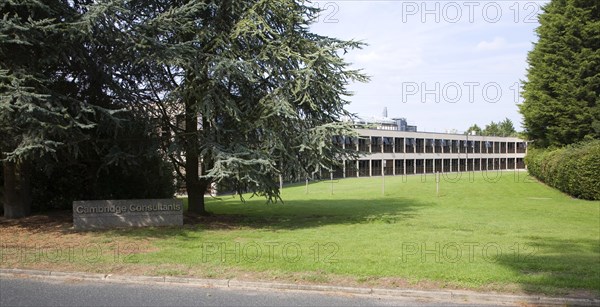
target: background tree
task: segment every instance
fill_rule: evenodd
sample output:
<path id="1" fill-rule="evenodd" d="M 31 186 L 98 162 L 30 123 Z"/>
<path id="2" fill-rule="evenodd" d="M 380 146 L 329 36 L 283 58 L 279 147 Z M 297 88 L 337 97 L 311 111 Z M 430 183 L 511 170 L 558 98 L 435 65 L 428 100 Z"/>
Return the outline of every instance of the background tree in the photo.
<path id="1" fill-rule="evenodd" d="M 37 211 L 61 210 L 71 209 L 73 200 L 120 199 L 144 199 L 171 198 L 175 191 L 173 171 L 171 164 L 158 153 L 158 135 L 150 133 L 145 122 L 134 118 L 133 114 L 123 112 L 119 117 L 118 128 L 114 121 L 101 121 L 92 129 L 86 131 L 87 139 L 78 144 L 79 149 L 76 155 L 64 147 L 58 148 L 53 155 L 45 155 L 32 161 L 32 210 Z"/>
<path id="2" fill-rule="evenodd" d="M 525 133 L 535 146 L 544 147 L 552 145 L 559 146 L 587 139 L 600 139 L 600 2 L 595 0 L 553 0 L 544 7 L 539 19 L 540 25 L 536 31 L 539 39 L 528 56 L 529 69 L 523 91 L 524 102 L 519 107 L 524 119 Z"/>
<path id="3" fill-rule="evenodd" d="M 469 133 L 474 132 L 478 135 L 482 135 L 482 130 L 477 124 L 473 124 L 472 126 L 467 129 L 466 133 L 471 134 Z"/>
<path id="4" fill-rule="evenodd" d="M 475 134 L 480 135 L 481 135 L 481 128 L 478 128 L 480 127 L 476 125 L 478 124 L 472 124 L 474 125 L 468 128 L 470 129 L 467 129 L 466 133 L 471 134 L 471 132 L 475 132 Z"/>
<path id="5" fill-rule="evenodd" d="M 517 136 L 517 131 L 516 131 L 512 122 L 509 118 L 505 118 L 504 120 L 498 123 L 498 127 L 500 135 L 501 136 L 506 136 L 504 137 L 513 136 Z"/>
<path id="6" fill-rule="evenodd" d="M 76 100 L 69 92 L 72 83 L 68 80 L 71 73 L 69 59 L 73 57 L 71 44 L 74 32 L 60 26 L 61 21 L 68 22 L 73 20 L 78 13 L 62 1 L 13 1 L 9 2 L 5 1 L 0 6 L 0 15 L 3 19 L 0 25 L 0 132 L 1 136 L 0 145 L 2 154 L 4 181 L 4 215 L 10 218 L 25 216 L 29 213 L 31 204 L 31 161 L 44 154 L 54 152 L 70 138 L 75 143 L 81 136 L 78 131 L 93 126 L 86 116 L 93 112 L 86 104 Z"/>
<path id="7" fill-rule="evenodd" d="M 489 124 L 484 127 L 482 134 L 488 136 L 501 136 L 501 132 L 499 124 L 493 121 Z"/>
<path id="8" fill-rule="evenodd" d="M 130 73 L 141 94 L 137 105 L 146 107 L 151 116 L 161 119 L 163 128 L 169 131 L 164 147 L 185 178 L 190 211 L 205 213 L 204 194 L 211 183 L 226 180 L 240 193 L 249 190 L 273 200 L 280 197 L 276 178 L 280 175 L 302 177 L 323 167 L 330 167 L 349 153 L 331 144 L 335 135 L 354 135 L 351 127 L 340 120 L 345 116 L 351 116 L 344 108 L 348 101 L 344 98 L 350 95 L 346 88 L 348 82 L 368 80 L 360 71 L 350 69 L 339 53 L 362 46 L 359 42 L 341 40 L 317 35 L 309 31 L 309 24 L 317 18 L 318 10 L 301 1 L 286 0 L 278 1 L 154 1 L 123 1 L 118 6 L 117 13 L 107 15 L 107 25 L 115 25 L 113 31 L 121 31 L 122 41 L 131 42 L 130 52 L 122 57 L 133 64 Z M 104 5 L 96 8 L 105 12 L 113 10 Z"/>
<path id="9" fill-rule="evenodd" d="M 505 118 L 504 120 L 497 123 L 493 121 L 482 129 L 476 124 L 473 125 L 465 132 L 468 133 L 475 131 L 477 135 L 494 136 L 502 136 L 506 137 L 511 136 L 518 136 L 518 132 L 516 131 L 512 122 L 509 118 Z"/>
<path id="10" fill-rule="evenodd" d="M 122 47 L 102 22 L 107 12 L 96 11 L 90 15 L 85 5 L 93 1 L 22 1 L 0 2 L 0 92 L 0 150 L 2 163 L 3 199 L 3 214 L 9 218 L 23 217 L 30 212 L 33 201 L 38 200 L 37 209 L 69 206 L 72 200 L 120 195 L 145 194 L 140 190 L 150 187 L 139 174 L 145 172 L 156 176 L 163 168 L 149 167 L 150 161 L 160 166 L 156 150 L 148 133 L 148 124 L 140 122 L 132 123 L 142 117 L 132 112 L 124 112 L 132 94 L 131 85 L 114 72 L 125 71 L 125 63 L 119 62 L 118 56 Z M 107 192 L 109 182 L 112 188 L 122 186 L 126 181 L 136 187 L 128 190 Z M 169 174 L 165 174 L 164 189 L 151 189 L 169 194 Z M 32 179 L 36 185 L 32 187 Z"/>

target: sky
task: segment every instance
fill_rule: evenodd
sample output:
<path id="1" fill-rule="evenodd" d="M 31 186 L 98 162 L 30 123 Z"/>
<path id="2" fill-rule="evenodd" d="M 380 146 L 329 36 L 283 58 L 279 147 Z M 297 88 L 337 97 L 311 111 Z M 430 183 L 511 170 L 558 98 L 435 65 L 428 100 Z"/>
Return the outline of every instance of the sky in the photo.
<path id="1" fill-rule="evenodd" d="M 368 83 L 353 83 L 348 86 L 354 95 L 348 98 L 351 102 L 347 109 L 363 117 L 382 116 L 383 108 L 387 107 L 389 117 L 404 117 L 420 131 L 443 132 L 454 130 L 461 132 L 476 124 L 483 128 L 492 121 L 498 122 L 506 118 L 511 119 L 518 131 L 522 130 L 522 118 L 518 111 L 518 106 L 522 101 L 520 94 L 521 82 L 526 79 L 527 67 L 527 56 L 537 38 L 535 30 L 539 25 L 537 18 L 548 1 L 514 0 L 479 1 L 475 0 L 457 1 L 424 0 L 420 1 L 392 0 L 388 1 L 372 0 L 314 0 L 312 5 L 320 7 L 322 11 L 317 22 L 311 26 L 311 30 L 319 34 L 344 39 L 360 40 L 369 45 L 360 50 L 353 50 L 344 55 L 345 60 L 352 63 L 352 68 L 361 68 L 372 80 Z"/>

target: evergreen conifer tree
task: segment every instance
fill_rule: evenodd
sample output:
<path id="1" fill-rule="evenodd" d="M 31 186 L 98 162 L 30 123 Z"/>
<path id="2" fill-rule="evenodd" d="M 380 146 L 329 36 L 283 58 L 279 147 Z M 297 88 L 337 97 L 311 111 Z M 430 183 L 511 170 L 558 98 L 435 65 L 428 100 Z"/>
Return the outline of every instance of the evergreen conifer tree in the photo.
<path id="1" fill-rule="evenodd" d="M 552 0 L 543 8 L 544 12 L 539 16 L 540 26 L 536 31 L 539 39 L 528 56 L 529 69 L 523 91 L 524 102 L 519 107 L 524 119 L 525 134 L 537 147 L 560 146 L 588 139 L 600 139 L 600 2 L 595 0 Z"/>

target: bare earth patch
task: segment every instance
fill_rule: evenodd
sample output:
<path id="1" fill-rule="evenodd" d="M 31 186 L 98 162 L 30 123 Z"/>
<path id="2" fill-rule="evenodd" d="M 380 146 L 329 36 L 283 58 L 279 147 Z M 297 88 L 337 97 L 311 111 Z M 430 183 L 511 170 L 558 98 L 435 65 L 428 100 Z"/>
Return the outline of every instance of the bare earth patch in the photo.
<path id="1" fill-rule="evenodd" d="M 75 231 L 72 224 L 72 214 L 69 210 L 41 215 L 37 215 L 15 220 L 7 220 L 0 216 L 0 266 L 16 268 L 54 269 L 59 268 L 66 270 L 74 270 L 83 269 L 87 265 L 98 267 L 102 258 L 107 257 L 119 258 L 138 253 L 144 253 L 156 250 L 151 243 L 151 239 L 133 239 L 125 237 L 109 238 L 104 233 L 95 231 L 81 232 Z"/>

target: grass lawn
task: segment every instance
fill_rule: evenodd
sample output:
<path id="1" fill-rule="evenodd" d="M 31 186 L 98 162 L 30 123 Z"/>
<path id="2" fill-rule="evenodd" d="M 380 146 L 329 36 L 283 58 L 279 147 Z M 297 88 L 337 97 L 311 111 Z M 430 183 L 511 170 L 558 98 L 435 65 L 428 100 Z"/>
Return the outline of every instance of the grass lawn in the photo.
<path id="1" fill-rule="evenodd" d="M 302 184 L 285 187 L 282 194 L 285 203 L 267 204 L 264 199 L 255 197 L 242 204 L 238 197 L 226 196 L 208 201 L 207 208 L 217 216 L 208 218 L 188 217 L 184 228 L 156 228 L 115 230 L 71 235 L 93 236 L 92 242 L 120 246 L 90 265 L 79 259 L 71 262 L 74 269 L 83 270 L 101 267 L 119 272 L 136 267 L 143 268 L 143 274 L 224 278 L 273 279 L 299 282 L 386 286 L 443 287 L 568 295 L 578 293 L 600 296 L 600 202 L 573 199 L 530 178 L 523 172 L 449 174 L 441 178 L 438 196 L 434 176 L 385 177 L 385 194 L 382 194 L 382 177 L 348 179 L 311 183 L 307 188 Z M 118 251 L 119 262 L 114 261 Z"/>

